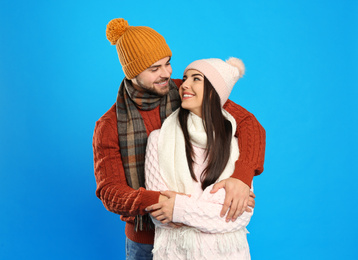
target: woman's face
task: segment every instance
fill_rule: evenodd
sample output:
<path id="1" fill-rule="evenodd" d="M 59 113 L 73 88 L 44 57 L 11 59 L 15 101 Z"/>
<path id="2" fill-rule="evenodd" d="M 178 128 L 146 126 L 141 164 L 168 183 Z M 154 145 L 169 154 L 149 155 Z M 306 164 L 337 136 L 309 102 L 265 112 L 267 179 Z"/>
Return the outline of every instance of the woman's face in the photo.
<path id="1" fill-rule="evenodd" d="M 181 106 L 185 109 L 189 110 L 197 115 L 201 117 L 203 99 L 204 89 L 204 75 L 200 72 L 196 70 L 187 70 L 183 77 L 183 82 L 179 89 L 179 92 L 182 102 Z"/>

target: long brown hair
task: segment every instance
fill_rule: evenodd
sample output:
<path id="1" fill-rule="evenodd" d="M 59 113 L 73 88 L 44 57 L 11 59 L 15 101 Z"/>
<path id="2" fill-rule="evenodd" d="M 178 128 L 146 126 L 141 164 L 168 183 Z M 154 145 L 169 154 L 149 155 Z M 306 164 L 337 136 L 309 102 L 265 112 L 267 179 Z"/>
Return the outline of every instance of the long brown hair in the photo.
<path id="1" fill-rule="evenodd" d="M 210 185 L 214 183 L 218 179 L 225 168 L 230 155 L 230 148 L 232 132 L 232 127 L 230 122 L 226 119 L 222 113 L 222 108 L 220 104 L 220 97 L 207 78 L 204 75 L 204 89 L 202 111 L 202 118 L 207 137 L 207 142 L 205 158 L 208 160 L 207 166 L 201 174 L 202 188 L 203 190 Z M 184 135 L 185 141 L 186 156 L 191 176 L 196 181 L 198 181 L 195 176 L 194 171 L 193 173 L 194 154 L 187 126 L 187 121 L 190 111 L 181 107 L 180 106 L 179 117 L 179 121 Z"/>

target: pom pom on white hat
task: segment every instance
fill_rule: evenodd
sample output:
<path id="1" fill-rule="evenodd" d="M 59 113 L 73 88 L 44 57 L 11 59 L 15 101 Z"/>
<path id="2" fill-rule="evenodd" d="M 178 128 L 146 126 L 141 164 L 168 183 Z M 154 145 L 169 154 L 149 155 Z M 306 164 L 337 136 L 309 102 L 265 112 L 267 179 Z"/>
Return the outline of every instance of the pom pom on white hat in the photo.
<path id="1" fill-rule="evenodd" d="M 237 80 L 243 76 L 245 72 L 245 67 L 242 61 L 238 58 L 230 57 L 226 62 L 220 59 L 215 58 L 198 60 L 193 62 L 186 67 L 184 73 L 188 70 L 193 69 L 197 70 L 204 74 L 207 79 L 208 79 L 215 89 L 220 97 L 222 107 L 227 100 Z"/>

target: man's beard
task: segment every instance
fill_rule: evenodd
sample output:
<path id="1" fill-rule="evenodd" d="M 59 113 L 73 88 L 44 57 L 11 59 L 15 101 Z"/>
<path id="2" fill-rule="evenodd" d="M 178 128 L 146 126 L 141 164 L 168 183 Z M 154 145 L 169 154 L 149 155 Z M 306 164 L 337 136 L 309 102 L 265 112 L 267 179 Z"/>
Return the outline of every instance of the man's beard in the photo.
<path id="1" fill-rule="evenodd" d="M 139 87 L 147 91 L 148 93 L 156 95 L 160 97 L 166 96 L 168 94 L 169 90 L 169 78 L 168 78 L 164 80 L 162 80 L 168 82 L 165 89 L 165 92 L 158 92 L 154 86 L 149 87 L 145 85 L 138 79 L 137 78 L 137 83 Z"/>

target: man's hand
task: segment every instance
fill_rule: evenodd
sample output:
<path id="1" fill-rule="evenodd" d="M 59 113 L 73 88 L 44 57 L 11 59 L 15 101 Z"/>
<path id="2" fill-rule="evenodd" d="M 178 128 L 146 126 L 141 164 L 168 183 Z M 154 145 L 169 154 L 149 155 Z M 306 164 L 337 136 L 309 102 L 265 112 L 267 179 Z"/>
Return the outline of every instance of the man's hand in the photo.
<path id="1" fill-rule="evenodd" d="M 149 211 L 152 216 L 153 217 L 157 220 L 164 224 L 172 222 L 173 217 L 173 213 L 175 198 L 177 193 L 172 191 L 163 191 L 165 192 L 161 192 L 158 203 L 150 206 L 144 210 Z"/>
<path id="2" fill-rule="evenodd" d="M 172 228 L 179 228 L 187 225 L 180 223 L 169 222 L 171 223 L 168 223 L 168 226 Z"/>
<path id="3" fill-rule="evenodd" d="M 245 211 L 248 212 L 252 212 L 252 209 L 250 209 L 255 207 L 255 197 L 256 197 L 254 193 L 250 190 L 250 194 L 248 202 L 248 207 L 246 207 Z"/>
<path id="4" fill-rule="evenodd" d="M 215 193 L 221 188 L 225 188 L 226 194 L 223 207 L 220 214 L 221 217 L 224 217 L 230 206 L 230 210 L 226 216 L 226 222 L 234 221 L 247 209 L 249 200 L 250 190 L 249 186 L 240 180 L 235 178 L 229 178 L 224 180 L 223 180 L 213 186 L 211 193 Z"/>

